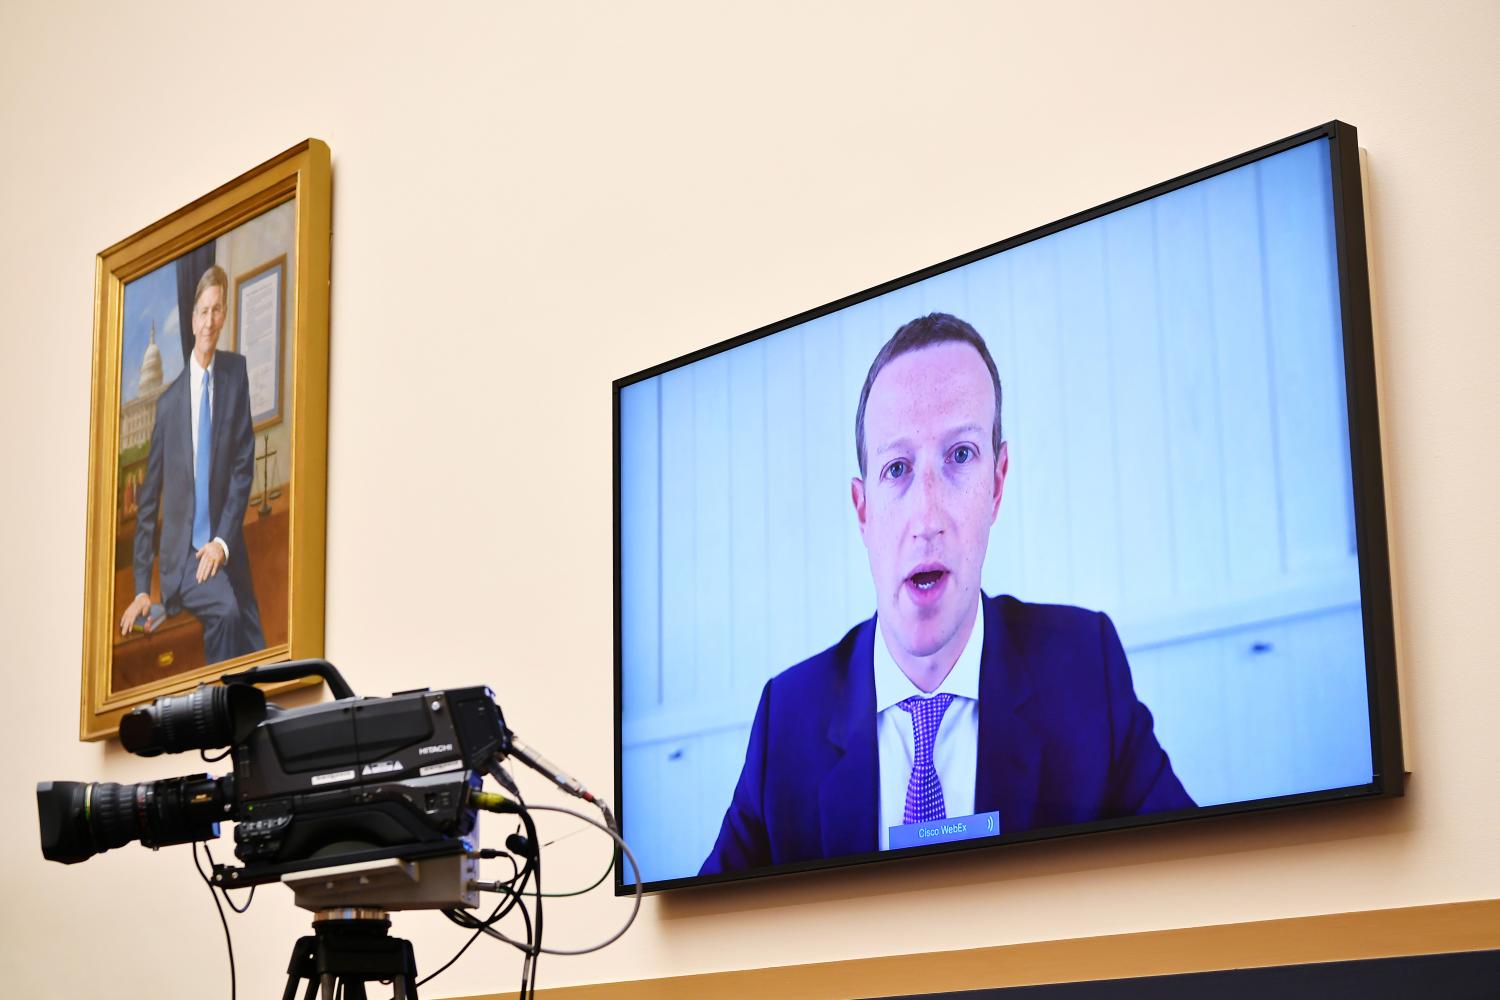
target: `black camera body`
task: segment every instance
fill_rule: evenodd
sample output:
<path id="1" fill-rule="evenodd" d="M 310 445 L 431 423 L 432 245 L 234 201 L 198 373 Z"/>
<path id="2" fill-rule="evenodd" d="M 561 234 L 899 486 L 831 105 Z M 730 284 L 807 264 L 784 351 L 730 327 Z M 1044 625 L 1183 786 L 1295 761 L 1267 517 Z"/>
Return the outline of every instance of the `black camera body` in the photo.
<path id="1" fill-rule="evenodd" d="M 410 691 L 383 698 L 342 699 L 268 717 L 233 752 L 236 855 L 245 866 L 236 883 L 249 885 L 305 866 L 300 862 L 323 861 L 331 851 L 369 858 L 393 848 L 407 849 L 403 856 L 421 855 L 472 832 L 476 813 L 469 800 L 471 790 L 479 787 L 486 765 L 506 750 L 506 730 L 498 707 L 487 687 L 472 687 L 441 691 Z"/>
<path id="2" fill-rule="evenodd" d="M 228 885 L 253 885 L 311 869 L 396 857 L 408 859 L 465 853 L 478 816 L 473 799 L 486 771 L 510 753 L 510 733 L 488 687 L 406 691 L 382 698 L 357 698 L 327 661 L 301 661 L 224 676 L 225 685 L 205 685 L 186 695 L 162 698 L 122 718 L 120 733 L 125 749 L 141 755 L 230 747 L 234 773 L 218 778 L 200 774 L 134 785 L 43 782 L 37 789 L 43 853 L 48 859 L 72 864 L 135 839 L 150 847 L 215 838 L 220 820 L 235 821 L 235 853 L 243 867 L 218 866 L 215 878 Z M 267 703 L 254 682 L 284 680 L 317 674 L 327 679 L 335 701 L 289 710 Z"/>

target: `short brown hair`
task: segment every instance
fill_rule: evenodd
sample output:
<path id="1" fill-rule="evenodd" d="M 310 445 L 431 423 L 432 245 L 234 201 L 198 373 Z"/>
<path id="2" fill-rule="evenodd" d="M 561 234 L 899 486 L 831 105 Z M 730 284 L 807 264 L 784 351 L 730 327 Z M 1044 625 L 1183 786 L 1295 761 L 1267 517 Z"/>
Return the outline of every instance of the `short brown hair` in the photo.
<path id="1" fill-rule="evenodd" d="M 976 349 L 989 371 L 994 389 L 995 411 L 992 432 L 993 454 L 998 457 L 1003 440 L 1001 418 L 1002 389 L 996 366 L 984 340 L 969 323 L 947 313 L 933 313 L 905 323 L 883 346 L 872 363 L 860 394 L 856 416 L 855 438 L 857 457 L 861 477 L 866 475 L 864 423 L 867 401 L 877 375 L 890 362 L 901 355 L 945 342 L 965 343 Z"/>
<path id="2" fill-rule="evenodd" d="M 194 306 L 208 287 L 215 286 L 220 287 L 226 309 L 228 304 L 227 273 L 217 265 L 211 265 L 203 274 L 198 281 L 193 299 Z"/>

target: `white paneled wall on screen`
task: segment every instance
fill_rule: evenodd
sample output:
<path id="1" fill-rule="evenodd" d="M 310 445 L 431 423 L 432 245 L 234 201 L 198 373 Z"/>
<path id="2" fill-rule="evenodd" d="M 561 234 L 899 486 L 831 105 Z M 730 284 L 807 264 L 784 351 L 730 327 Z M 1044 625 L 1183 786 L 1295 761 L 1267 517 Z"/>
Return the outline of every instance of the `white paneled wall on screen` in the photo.
<path id="1" fill-rule="evenodd" d="M 874 612 L 874 594 L 850 499 L 856 402 L 872 358 L 902 323 L 932 311 L 952 312 L 984 335 L 1000 372 L 1011 471 L 982 577 L 985 592 L 1104 610 L 1116 621 L 1141 695 L 1184 783 L 1200 805 L 1368 782 L 1370 766 L 1339 310 L 1325 142 L 1317 141 L 620 390 L 624 831 L 651 881 L 694 874 L 711 845 L 740 769 L 754 705 L 767 678 L 830 645 Z M 1309 725 L 1328 710 L 1349 721 L 1345 728 Z"/>

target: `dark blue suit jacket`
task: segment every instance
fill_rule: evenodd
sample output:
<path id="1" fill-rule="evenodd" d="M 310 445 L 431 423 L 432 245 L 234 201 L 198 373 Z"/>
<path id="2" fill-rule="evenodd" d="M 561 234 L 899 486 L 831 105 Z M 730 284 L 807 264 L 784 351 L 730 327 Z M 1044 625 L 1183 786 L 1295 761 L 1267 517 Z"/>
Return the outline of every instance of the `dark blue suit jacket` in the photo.
<path id="1" fill-rule="evenodd" d="M 182 372 L 158 399 L 148 454 L 146 475 L 139 489 L 133 564 L 136 593 L 150 593 L 152 565 L 159 548 L 161 592 L 168 615 L 178 612 L 181 591 L 193 580 L 197 562 L 192 559 L 191 535 L 194 510 L 194 464 L 191 423 L 190 367 L 185 363 Z M 210 536 L 223 538 L 230 550 L 226 570 L 242 608 L 256 608 L 242 526 L 253 482 L 255 445 L 245 358 L 238 354 L 217 350 L 213 364 L 213 418 L 209 488 Z M 158 509 L 160 513 L 160 545 L 156 539 Z"/>
<path id="2" fill-rule="evenodd" d="M 1028 604 L 1003 596 L 982 599 L 985 632 L 981 660 L 975 812 L 999 811 L 1001 834 L 1193 807 L 1155 736 L 1150 712 L 1135 696 L 1124 651 L 1108 616 L 1071 607 Z M 879 779 L 872 649 L 877 634 L 873 617 L 851 630 L 837 645 L 781 673 L 767 683 L 756 712 L 742 772 L 716 842 L 700 873 L 707 874 L 878 851 Z"/>

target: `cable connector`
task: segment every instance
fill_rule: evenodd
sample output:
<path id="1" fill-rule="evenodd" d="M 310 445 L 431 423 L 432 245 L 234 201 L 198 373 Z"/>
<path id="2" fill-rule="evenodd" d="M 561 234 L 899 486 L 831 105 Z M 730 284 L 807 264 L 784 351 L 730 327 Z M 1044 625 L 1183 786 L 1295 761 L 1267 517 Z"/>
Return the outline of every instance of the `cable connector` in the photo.
<path id="1" fill-rule="evenodd" d="M 594 802 L 594 796 L 579 782 L 553 764 L 536 750 L 524 742 L 513 731 L 509 733 L 511 745 L 511 755 L 550 780 L 566 793 L 590 802 Z"/>
<path id="2" fill-rule="evenodd" d="M 470 794 L 470 802 L 474 807 L 488 811 L 499 813 L 520 813 L 520 804 L 502 793 L 476 790 Z"/>

